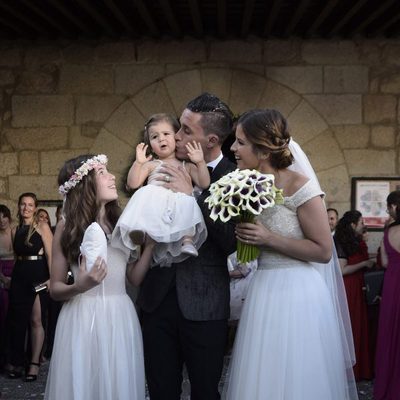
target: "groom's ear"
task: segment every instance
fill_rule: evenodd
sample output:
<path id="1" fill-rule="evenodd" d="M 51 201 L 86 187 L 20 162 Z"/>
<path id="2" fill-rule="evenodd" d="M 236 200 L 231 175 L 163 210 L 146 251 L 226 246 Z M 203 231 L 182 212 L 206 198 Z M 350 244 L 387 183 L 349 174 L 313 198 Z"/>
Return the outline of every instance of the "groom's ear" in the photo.
<path id="1" fill-rule="evenodd" d="M 213 134 L 209 134 L 207 137 L 207 148 L 212 148 L 219 144 L 219 139 L 217 135 Z"/>

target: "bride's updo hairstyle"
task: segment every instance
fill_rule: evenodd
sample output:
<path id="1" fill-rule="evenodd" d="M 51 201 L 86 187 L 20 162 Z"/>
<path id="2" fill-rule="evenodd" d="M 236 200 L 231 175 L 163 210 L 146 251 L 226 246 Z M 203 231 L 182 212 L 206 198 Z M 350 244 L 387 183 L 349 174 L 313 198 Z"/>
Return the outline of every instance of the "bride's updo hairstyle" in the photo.
<path id="1" fill-rule="evenodd" d="M 278 169 L 283 169 L 289 167 L 293 162 L 293 157 L 288 147 L 290 139 L 290 135 L 288 129 L 288 125 L 286 120 L 279 111 L 272 109 L 254 109 L 246 112 L 239 118 L 238 122 L 247 138 L 252 144 L 256 152 L 267 155 L 273 168 Z"/>
<path id="2" fill-rule="evenodd" d="M 65 195 L 62 213 L 65 225 L 61 238 L 61 245 L 62 251 L 69 264 L 76 264 L 80 253 L 80 245 L 82 241 L 85 230 L 91 223 L 96 221 L 100 210 L 100 204 L 97 200 L 97 189 L 95 177 L 95 171 L 93 168 L 82 180 Z M 88 160 L 94 157 L 93 153 L 76 157 L 65 162 L 58 175 L 58 184 L 62 185 L 67 182 L 79 167 Z M 118 219 L 121 212 L 117 200 L 113 200 L 105 205 L 106 219 L 109 223 L 112 230 Z"/>

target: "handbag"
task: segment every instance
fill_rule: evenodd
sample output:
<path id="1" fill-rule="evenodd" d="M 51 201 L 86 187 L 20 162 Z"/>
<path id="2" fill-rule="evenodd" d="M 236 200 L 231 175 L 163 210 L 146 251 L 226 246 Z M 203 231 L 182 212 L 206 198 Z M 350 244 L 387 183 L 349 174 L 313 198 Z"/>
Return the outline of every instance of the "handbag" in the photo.
<path id="1" fill-rule="evenodd" d="M 381 295 L 385 270 L 372 270 L 364 273 L 364 284 L 363 289 L 365 293 L 365 298 L 368 305 L 374 305 L 379 303 L 381 299 Z"/>

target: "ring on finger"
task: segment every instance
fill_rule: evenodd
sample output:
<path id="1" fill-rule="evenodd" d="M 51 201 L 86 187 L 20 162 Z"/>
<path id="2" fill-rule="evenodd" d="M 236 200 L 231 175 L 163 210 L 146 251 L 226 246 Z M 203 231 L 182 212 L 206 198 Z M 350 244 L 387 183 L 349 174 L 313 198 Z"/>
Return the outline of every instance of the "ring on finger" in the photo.
<path id="1" fill-rule="evenodd" d="M 169 183 L 170 181 L 170 176 L 167 174 L 166 173 L 164 180 L 165 178 L 165 182 Z"/>

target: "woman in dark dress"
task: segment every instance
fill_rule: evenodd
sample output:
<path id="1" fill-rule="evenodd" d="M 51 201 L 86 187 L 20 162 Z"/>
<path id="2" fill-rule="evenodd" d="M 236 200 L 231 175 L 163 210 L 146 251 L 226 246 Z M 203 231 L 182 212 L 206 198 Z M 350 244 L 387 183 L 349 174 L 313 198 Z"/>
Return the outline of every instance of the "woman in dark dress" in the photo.
<path id="1" fill-rule="evenodd" d="M 381 245 L 382 259 L 382 265 L 387 268 L 385 274 L 382 295 L 382 300 L 380 306 L 379 325 L 376 358 L 376 375 L 374 385 L 374 398 L 377 400 L 399 400 L 400 392 L 400 298 L 399 294 L 400 288 L 400 191 L 395 191 L 390 193 L 387 199 L 387 209 L 389 214 L 393 221 L 385 231 L 383 241 Z"/>
<path id="2" fill-rule="evenodd" d="M 363 289 L 364 283 L 363 276 L 365 268 L 371 268 L 374 264 L 374 260 L 369 259 L 368 248 L 362 237 L 364 227 L 362 215 L 359 211 L 354 210 L 346 212 L 337 224 L 334 237 L 335 244 L 343 276 L 346 292 L 351 322 L 356 356 L 356 363 L 354 367 L 354 374 L 356 381 L 373 378 L 372 358 L 370 352 L 367 306 Z"/>
<path id="3" fill-rule="evenodd" d="M 45 222 L 38 221 L 36 217 L 37 199 L 35 193 L 24 193 L 19 197 L 18 206 L 18 212 L 19 224 L 15 233 L 14 246 L 16 261 L 13 271 L 10 290 L 9 320 L 10 324 L 10 365 L 9 378 L 17 378 L 22 376 L 22 371 L 25 364 L 25 342 L 28 325 L 30 327 L 31 357 L 25 378 L 27 382 L 36 380 L 39 369 L 39 362 L 44 340 L 44 332 L 43 321 L 45 317 L 48 294 L 47 290 L 35 291 L 36 286 L 43 283 L 48 285 L 49 275 L 49 265 L 51 265 L 51 257 L 52 235 L 49 225 Z"/>

